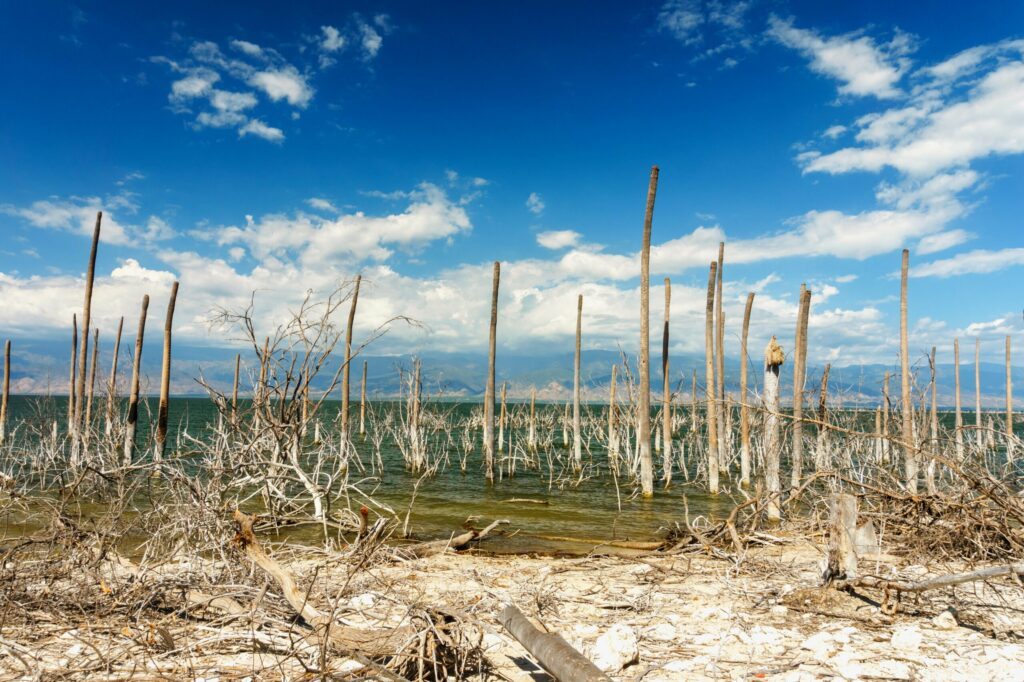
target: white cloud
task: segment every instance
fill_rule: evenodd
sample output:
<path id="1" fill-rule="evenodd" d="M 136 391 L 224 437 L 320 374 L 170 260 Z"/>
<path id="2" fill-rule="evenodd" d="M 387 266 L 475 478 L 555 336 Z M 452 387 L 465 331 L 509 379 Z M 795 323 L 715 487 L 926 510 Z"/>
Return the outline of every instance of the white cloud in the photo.
<path id="1" fill-rule="evenodd" d="M 101 242 L 122 245 L 130 243 L 127 228 L 116 219 L 108 206 L 118 203 L 112 199 L 105 201 L 96 196 L 83 198 L 73 197 L 68 199 L 54 198 L 34 202 L 28 206 L 19 208 L 11 205 L 0 205 L 0 212 L 19 217 L 34 227 L 64 231 L 88 237 L 92 236 L 98 211 L 104 211 L 101 227 Z"/>
<path id="2" fill-rule="evenodd" d="M 969 241 L 975 237 L 975 235 L 967 231 L 960 229 L 955 229 L 927 236 L 921 239 L 917 244 L 916 251 L 918 254 L 925 255 L 949 249 Z"/>
<path id="3" fill-rule="evenodd" d="M 835 139 L 837 138 L 847 131 L 847 127 L 842 125 L 833 125 L 825 130 L 822 134 L 824 138 L 825 137 L 829 139 Z"/>
<path id="4" fill-rule="evenodd" d="M 344 49 L 347 43 L 346 39 L 337 28 L 325 24 L 321 29 L 323 36 L 319 47 L 326 52 L 336 52 Z"/>
<path id="5" fill-rule="evenodd" d="M 294 106 L 305 108 L 313 97 L 314 91 L 305 78 L 295 67 L 288 65 L 280 68 L 264 70 L 254 73 L 249 80 L 249 84 L 261 90 L 273 101 L 279 101 L 283 99 Z"/>
<path id="6" fill-rule="evenodd" d="M 915 48 L 913 38 L 898 31 L 890 43 L 878 44 L 870 37 L 856 34 L 826 37 L 813 30 L 796 28 L 791 19 L 781 19 L 774 15 L 769 18 L 768 36 L 789 48 L 795 49 L 809 59 L 811 71 L 836 79 L 841 82 L 839 90 L 842 94 L 857 96 L 872 96 L 882 99 L 891 99 L 899 96 L 901 92 L 897 85 L 912 64 L 907 57 Z"/>
<path id="7" fill-rule="evenodd" d="M 232 47 L 250 56 L 257 57 L 262 56 L 263 52 L 262 48 L 258 45 L 244 40 L 232 40 L 230 43 Z"/>
<path id="8" fill-rule="evenodd" d="M 578 246 L 582 236 L 580 233 L 570 230 L 561 230 L 559 231 L 550 231 L 542 232 L 537 235 L 537 243 L 544 248 L 555 250 Z"/>
<path id="9" fill-rule="evenodd" d="M 284 140 L 284 134 L 282 130 L 278 128 L 269 126 L 263 122 L 257 119 L 251 119 L 239 129 L 239 137 L 243 137 L 247 135 L 253 135 L 272 142 L 280 142 Z"/>
<path id="10" fill-rule="evenodd" d="M 910 271 L 910 277 L 938 277 L 943 278 L 967 274 L 986 274 L 1017 265 L 1024 265 L 1024 248 L 1008 248 L 994 251 L 990 250 L 976 250 L 958 254 L 950 258 L 935 261 L 912 267 Z"/>
<path id="11" fill-rule="evenodd" d="M 526 201 L 526 208 L 532 213 L 536 215 L 542 214 L 545 208 L 545 204 L 540 195 L 535 192 L 531 192 Z"/>
<path id="12" fill-rule="evenodd" d="M 381 49 L 383 42 L 383 38 L 379 32 L 372 26 L 360 20 L 359 25 L 360 39 L 365 59 L 370 60 L 374 59 Z"/>
<path id="13" fill-rule="evenodd" d="M 317 210 L 329 212 L 337 214 L 338 210 L 329 200 L 323 198 L 313 197 L 306 200 L 306 203 L 311 207 Z"/>

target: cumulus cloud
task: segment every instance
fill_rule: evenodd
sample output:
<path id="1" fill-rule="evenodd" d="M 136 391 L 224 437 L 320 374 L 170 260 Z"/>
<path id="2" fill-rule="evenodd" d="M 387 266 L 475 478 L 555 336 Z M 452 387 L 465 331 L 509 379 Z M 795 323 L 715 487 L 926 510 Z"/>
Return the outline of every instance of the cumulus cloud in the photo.
<path id="1" fill-rule="evenodd" d="M 785 46 L 797 50 L 809 60 L 811 71 L 840 81 L 839 90 L 841 94 L 856 96 L 871 96 L 881 99 L 891 99 L 903 94 L 897 85 L 912 65 L 908 57 L 915 49 L 915 41 L 910 35 L 898 31 L 890 43 L 878 44 L 870 37 L 856 33 L 837 36 L 824 36 L 814 30 L 795 28 L 792 19 L 782 19 L 774 15 L 769 18 L 768 36 Z"/>
<path id="2" fill-rule="evenodd" d="M 558 231 L 548 231 L 542 232 L 537 235 L 537 243 L 544 248 L 555 250 L 576 246 L 579 244 L 582 234 L 571 230 L 560 230 Z"/>
<path id="3" fill-rule="evenodd" d="M 270 69 L 254 73 L 249 80 L 249 84 L 261 90 L 273 101 L 285 100 L 294 106 L 305 108 L 313 97 L 314 91 L 305 78 L 295 67 L 289 65 L 276 69 Z"/>
<path id="4" fill-rule="evenodd" d="M 975 250 L 958 254 L 950 258 L 938 260 L 912 267 L 909 273 L 911 277 L 936 277 L 943 278 L 967 274 L 986 274 L 1013 266 L 1024 265 L 1024 248 L 1007 248 L 999 250 Z"/>
<path id="5" fill-rule="evenodd" d="M 306 200 L 307 204 L 314 209 L 333 213 L 337 213 L 338 209 L 333 204 L 333 203 L 326 199 L 317 197 L 313 197 Z"/>
<path id="6" fill-rule="evenodd" d="M 535 192 L 531 192 L 526 201 L 526 208 L 532 213 L 536 215 L 542 214 L 545 208 L 545 204 L 540 195 Z"/>
<path id="7" fill-rule="evenodd" d="M 284 134 L 282 130 L 278 128 L 270 126 L 257 119 L 252 119 L 239 128 L 239 137 L 243 137 L 247 135 L 253 135 L 272 142 L 280 142 L 284 140 Z"/>

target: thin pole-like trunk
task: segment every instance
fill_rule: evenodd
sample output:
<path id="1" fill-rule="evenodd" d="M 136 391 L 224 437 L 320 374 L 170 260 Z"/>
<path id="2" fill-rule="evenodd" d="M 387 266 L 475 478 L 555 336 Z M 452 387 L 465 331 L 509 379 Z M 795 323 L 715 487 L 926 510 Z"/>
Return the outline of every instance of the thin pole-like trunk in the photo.
<path id="1" fill-rule="evenodd" d="M 618 450 L 617 415 L 616 393 L 617 365 L 612 364 L 609 392 L 608 438 L 608 449 L 609 465 L 613 474 L 618 474 Z"/>
<path id="2" fill-rule="evenodd" d="M 707 426 L 708 442 L 707 463 L 709 492 L 716 495 L 719 490 L 719 444 L 717 426 L 717 410 L 715 390 L 714 337 L 714 308 L 717 262 L 711 262 L 710 266 L 707 291 L 705 329 L 705 357 L 706 379 L 705 391 L 707 410 Z"/>
<path id="3" fill-rule="evenodd" d="M 575 342 L 574 369 L 573 410 L 573 467 L 575 471 L 579 471 L 582 464 L 582 431 L 580 399 L 581 395 L 580 376 L 581 354 L 581 327 L 583 303 L 583 297 L 581 293 L 578 297 Z"/>
<path id="4" fill-rule="evenodd" d="M 233 379 L 231 405 L 231 422 L 232 426 L 237 426 L 238 420 L 238 396 L 240 372 L 240 353 L 236 355 Z"/>
<path id="5" fill-rule="evenodd" d="M 828 445 L 828 430 L 826 422 L 828 416 L 827 405 L 828 386 L 831 364 L 827 363 L 824 368 L 821 379 L 819 395 L 817 436 L 815 456 L 815 462 L 816 470 L 821 471 L 830 468 Z"/>
<path id="6" fill-rule="evenodd" d="M 784 359 L 784 353 L 773 335 L 764 353 L 764 385 L 765 429 L 765 487 L 769 497 L 766 508 L 768 519 L 778 521 L 781 517 L 781 499 L 780 455 L 781 445 L 779 419 L 779 387 L 780 369 Z"/>
<path id="7" fill-rule="evenodd" d="M 79 398 L 75 405 L 73 424 L 73 449 L 77 451 L 79 438 L 79 430 L 82 420 L 84 407 L 82 398 L 85 394 L 87 362 L 89 358 L 88 353 L 88 337 L 90 329 L 91 315 L 91 307 L 94 281 L 95 265 L 101 228 L 102 212 L 97 212 L 92 240 L 89 260 L 86 277 L 83 308 L 81 345 L 79 349 L 79 371 L 76 388 L 76 393 Z"/>
<path id="8" fill-rule="evenodd" d="M 98 360 L 99 332 L 97 328 L 94 332 L 94 337 L 93 350 L 90 362 L 90 368 L 88 381 L 86 389 L 87 393 L 86 404 L 83 417 L 83 422 L 81 426 L 81 440 L 84 454 L 89 442 L 92 422 L 92 409 Z"/>
<path id="9" fill-rule="evenodd" d="M 889 392 L 890 378 L 890 374 L 887 370 L 884 374 L 882 390 L 883 397 L 882 414 L 882 457 L 884 462 L 888 463 L 891 456 L 890 423 L 891 407 L 891 402 Z"/>
<path id="10" fill-rule="evenodd" d="M 122 316 L 119 321 L 114 346 L 111 370 L 107 388 L 107 401 L 104 432 L 108 437 L 112 434 L 115 412 L 115 407 L 117 388 L 116 384 L 118 367 L 119 351 L 123 327 L 124 318 Z"/>
<path id="11" fill-rule="evenodd" d="M 6 429 L 8 413 L 8 406 L 10 390 L 11 362 L 11 342 L 9 339 L 5 341 L 4 354 L 4 372 L 2 394 L 2 398 L 0 398 L 0 446 L 4 443 L 6 435 Z"/>
<path id="12" fill-rule="evenodd" d="M 500 410 L 498 424 L 499 433 L 498 436 L 498 452 L 505 452 L 505 438 L 504 440 L 507 412 L 506 404 L 507 388 L 507 382 L 503 382 L 501 391 L 500 404 Z"/>
<path id="13" fill-rule="evenodd" d="M 341 433 L 342 437 L 342 446 L 347 448 L 350 398 L 350 370 L 353 328 L 361 281 L 361 275 L 356 275 L 354 290 L 350 304 L 345 337 L 345 362 L 342 379 Z"/>
<path id="14" fill-rule="evenodd" d="M 485 477 L 488 482 L 494 482 L 494 423 L 495 379 L 496 332 L 498 313 L 498 302 L 500 275 L 500 263 L 496 260 L 493 266 L 493 275 L 491 309 L 489 328 L 488 372 L 486 382 L 484 405 L 484 459 Z"/>
<path id="15" fill-rule="evenodd" d="M 536 449 L 537 444 L 536 439 L 536 412 L 535 407 L 536 391 L 535 387 L 531 387 L 530 414 L 528 436 L 528 447 L 532 450 Z"/>
<path id="16" fill-rule="evenodd" d="M 649 298 L 650 260 L 650 247 L 653 215 L 659 172 L 658 166 L 654 166 L 651 170 L 645 213 L 641 254 L 640 292 L 641 302 L 639 364 L 639 396 L 637 433 L 640 469 L 641 489 L 643 497 L 653 497 L 653 465 L 651 449 L 650 416 L 650 405 Z"/>
<path id="17" fill-rule="evenodd" d="M 1014 457 L 1014 437 L 1013 416 L 1012 393 L 1011 356 L 1011 336 L 1007 335 L 1005 339 L 1005 369 L 1006 421 L 1005 425 L 1006 429 L 1006 455 L 1008 461 L 1012 461 Z"/>
<path id="18" fill-rule="evenodd" d="M 365 423 L 367 400 L 366 387 L 367 389 L 367 367 L 368 363 L 364 359 L 362 370 L 360 401 L 360 437 L 365 436 Z"/>
<path id="19" fill-rule="evenodd" d="M 925 468 L 925 481 L 928 494 L 933 495 L 937 493 L 935 477 L 937 463 L 934 456 L 938 454 L 938 424 L 937 401 L 936 360 L 936 349 L 933 345 L 929 358 L 930 376 L 930 400 L 928 461 Z"/>
<path id="20" fill-rule="evenodd" d="M 665 304 L 662 349 L 662 364 L 663 386 L 662 406 L 663 448 L 663 476 L 666 488 L 671 484 L 672 474 L 672 421 L 669 348 L 671 289 L 671 281 L 667 276 L 664 280 L 665 294 Z"/>
<path id="21" fill-rule="evenodd" d="M 126 422 L 124 449 L 124 466 L 131 466 L 134 458 L 135 439 L 138 417 L 138 409 L 140 385 L 141 361 L 146 320 L 149 302 L 149 295 L 143 295 L 132 367 L 132 375 L 130 388 L 128 412 Z"/>
<path id="22" fill-rule="evenodd" d="M 173 318 L 179 284 L 176 280 L 172 286 L 169 298 L 164 330 L 164 340 L 162 364 L 160 397 L 158 411 L 158 419 L 153 461 L 157 464 L 161 462 L 166 452 L 166 445 L 168 426 L 172 331 Z"/>
<path id="23" fill-rule="evenodd" d="M 957 338 L 954 339 L 954 368 L 955 390 L 955 450 L 957 461 L 962 461 L 964 454 L 963 425 L 961 397 L 960 370 L 960 361 L 959 342 Z"/>
<path id="24" fill-rule="evenodd" d="M 792 436 L 791 487 L 795 489 L 799 487 L 802 478 L 803 458 L 803 400 L 806 372 L 806 346 L 807 320 L 809 312 L 811 293 L 802 283 L 800 293 L 795 340 L 793 392 L 793 421 Z"/>
<path id="25" fill-rule="evenodd" d="M 909 250 L 904 249 L 902 253 L 901 268 L 900 317 L 901 404 L 901 438 L 903 442 L 905 475 L 907 488 L 912 493 L 916 493 L 918 488 L 918 459 L 914 442 L 913 425 L 914 414 L 911 393 L 909 362 L 908 319 L 908 288 Z"/>
<path id="26" fill-rule="evenodd" d="M 70 372 L 68 401 L 67 424 L 68 433 L 73 436 L 75 432 L 74 421 L 74 417 L 76 409 L 76 385 L 78 358 L 78 332 L 77 315 L 73 314 Z M 73 465 L 76 464 L 73 460 Z"/>
<path id="27" fill-rule="evenodd" d="M 741 448 L 741 472 L 740 485 L 744 488 L 749 488 L 751 471 L 750 448 L 749 415 L 747 388 L 749 358 L 748 353 L 748 340 L 749 326 L 753 302 L 755 296 L 754 292 L 749 291 L 744 312 L 741 337 L 741 358 L 739 396 L 740 394 L 740 426 Z"/>
<path id="28" fill-rule="evenodd" d="M 976 339 L 975 348 L 975 421 L 978 447 L 982 447 L 984 443 L 984 435 L 982 427 L 981 392 L 980 369 L 980 339 Z"/>
<path id="29" fill-rule="evenodd" d="M 725 400 L 724 355 L 724 331 L 725 323 L 723 307 L 724 242 L 720 242 L 719 246 L 716 275 L 715 298 L 715 372 L 716 377 L 715 392 L 717 403 L 718 450 L 719 466 L 727 466 L 730 456 L 725 414 L 727 409 Z"/>

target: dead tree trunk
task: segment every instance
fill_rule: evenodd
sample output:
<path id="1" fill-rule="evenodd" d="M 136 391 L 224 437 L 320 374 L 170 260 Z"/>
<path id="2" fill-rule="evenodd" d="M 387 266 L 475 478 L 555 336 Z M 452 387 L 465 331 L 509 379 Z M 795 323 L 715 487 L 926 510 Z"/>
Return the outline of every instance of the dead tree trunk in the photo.
<path id="1" fill-rule="evenodd" d="M 855 496 L 847 494 L 835 494 L 830 497 L 829 502 L 830 517 L 827 550 L 827 560 L 824 581 L 827 585 L 836 580 L 846 580 L 855 579 L 857 575 L 857 558 L 855 544 L 857 525 L 857 500 Z"/>
<path id="2" fill-rule="evenodd" d="M 1007 335 L 1005 339 L 1005 378 L 1006 400 L 1006 452 L 1007 462 L 1012 461 L 1014 457 L 1014 439 L 1013 416 L 1012 393 L 1011 356 L 1011 336 Z"/>
<path id="3" fill-rule="evenodd" d="M 158 420 L 153 458 L 153 462 L 158 465 L 165 456 L 168 425 L 171 358 L 172 328 L 174 311 L 179 284 L 176 280 L 172 286 L 170 294 L 165 322 L 160 397 L 158 411 Z"/>
<path id="4" fill-rule="evenodd" d="M 930 375 L 930 401 L 928 461 L 925 468 L 925 480 L 927 493 L 934 496 L 937 492 L 936 483 L 936 472 L 937 462 L 935 458 L 939 453 L 937 400 L 936 363 L 936 347 L 933 346 L 929 357 Z"/>
<path id="5" fill-rule="evenodd" d="M 918 459 L 914 442 L 913 425 L 914 416 L 911 392 L 909 365 L 908 318 L 908 285 L 909 250 L 904 249 L 902 253 L 901 271 L 900 318 L 901 403 L 901 438 L 903 442 L 905 477 L 908 490 L 912 493 L 916 493 L 918 488 Z"/>
<path id="6" fill-rule="evenodd" d="M 581 326 L 583 303 L 582 293 L 578 298 L 575 343 L 574 368 L 573 411 L 573 469 L 578 472 L 582 465 L 582 429 L 580 405 L 581 392 L 580 379 L 581 347 Z"/>
<path id="7" fill-rule="evenodd" d="M 117 376 L 120 344 L 122 335 L 124 318 L 122 316 L 119 321 L 114 346 L 111 370 L 107 388 L 107 400 L 104 431 L 105 435 L 109 437 L 113 429 L 117 391 Z"/>
<path id="8" fill-rule="evenodd" d="M 367 400 L 366 387 L 367 389 L 367 361 L 364 360 L 362 369 L 362 373 L 360 397 L 360 428 L 359 433 L 361 437 L 365 436 L 365 423 Z"/>
<path id="9" fill-rule="evenodd" d="M 2 395 L 2 399 L 0 399 L 0 445 L 3 445 L 6 435 L 6 430 L 8 414 L 8 406 L 10 390 L 11 360 L 11 342 L 9 339 L 5 341 L 4 354 L 4 371 Z"/>
<path id="10" fill-rule="evenodd" d="M 779 411 L 779 383 L 780 369 L 784 359 L 784 352 L 777 342 L 776 337 L 772 336 L 764 354 L 764 391 L 763 396 L 765 412 L 765 479 L 766 491 L 769 497 L 766 508 L 768 519 L 775 521 L 781 519 L 780 438 Z"/>
<path id="11" fill-rule="evenodd" d="M 954 340 L 954 367 L 955 389 L 955 450 L 957 461 L 962 461 L 964 456 L 963 423 L 961 397 L 960 370 L 960 362 L 959 343 L 957 337 Z"/>
<path id="12" fill-rule="evenodd" d="M 649 322 L 650 243 L 654 208 L 659 171 L 655 165 L 651 170 L 645 214 L 641 255 L 640 291 L 641 301 L 639 364 L 639 398 L 637 432 L 642 497 L 653 497 L 653 465 L 651 449 L 650 417 Z"/>
<path id="13" fill-rule="evenodd" d="M 803 458 L 803 398 L 806 374 L 806 344 L 807 320 L 809 312 L 811 293 L 802 283 L 801 288 L 798 311 L 795 341 L 794 362 L 792 450 L 791 475 L 791 487 L 795 489 L 799 487 L 802 478 Z"/>
<path id="14" fill-rule="evenodd" d="M 618 475 L 618 445 L 617 420 L 616 387 L 616 379 L 617 365 L 613 364 L 611 370 L 611 374 L 609 392 L 608 439 L 608 451 L 609 465 L 611 470 L 614 475 Z"/>
<path id="15" fill-rule="evenodd" d="M 724 328 L 725 324 L 723 306 L 724 242 L 720 242 L 719 247 L 716 274 L 715 297 L 715 373 L 716 377 L 715 390 L 717 405 L 716 412 L 719 468 L 726 466 L 731 456 L 726 425 L 725 415 L 727 408 L 725 400 L 724 355 Z"/>
<path id="16" fill-rule="evenodd" d="M 707 456 L 708 486 L 710 494 L 719 494 L 719 446 L 717 426 L 717 404 L 715 392 L 714 337 L 714 306 L 716 279 L 717 263 L 711 262 L 709 272 L 705 321 L 705 353 L 706 385 L 705 389 L 707 412 L 708 449 Z"/>
<path id="17" fill-rule="evenodd" d="M 820 387 L 818 412 L 817 416 L 818 426 L 815 459 L 816 470 L 821 471 L 831 468 L 829 460 L 827 419 L 828 418 L 827 407 L 828 384 L 831 366 L 828 362 L 823 370 Z"/>
<path id="18" fill-rule="evenodd" d="M 980 339 L 976 339 L 975 348 L 975 421 L 978 448 L 983 447 L 984 443 L 984 435 L 982 427 L 981 392 L 980 369 Z"/>
<path id="19" fill-rule="evenodd" d="M 135 440 L 137 425 L 141 367 L 141 360 L 146 320 L 149 302 L 149 295 L 144 295 L 142 301 L 133 361 L 132 375 L 129 398 L 129 403 L 126 424 L 124 448 L 124 466 L 131 466 L 134 458 Z"/>
<path id="20" fill-rule="evenodd" d="M 669 346 L 671 291 L 671 282 L 667 276 L 664 280 L 665 294 L 665 304 L 662 349 L 662 364 L 663 386 L 662 406 L 663 448 L 663 478 L 666 488 L 671 484 L 672 474 L 672 421 Z"/>
<path id="21" fill-rule="evenodd" d="M 740 485 L 744 488 L 749 488 L 751 471 L 750 448 L 749 413 L 747 389 L 749 359 L 748 354 L 748 334 L 753 302 L 755 296 L 754 292 L 749 292 L 746 303 L 742 325 L 740 381 L 739 393 L 740 397 L 740 429 L 741 451 L 741 470 Z"/>
<path id="22" fill-rule="evenodd" d="M 493 267 L 493 275 L 491 309 L 489 329 L 488 371 L 486 382 L 484 405 L 484 461 L 485 477 L 488 482 L 494 482 L 494 456 L 495 452 L 494 433 L 495 372 L 496 332 L 498 313 L 498 301 L 500 274 L 500 263 L 495 261 Z"/>
<path id="23" fill-rule="evenodd" d="M 349 434 L 350 390 L 350 369 L 353 329 L 361 281 L 361 275 L 356 275 L 353 294 L 348 315 L 345 337 L 345 363 L 342 378 L 341 435 L 342 448 L 347 450 Z"/>
<path id="24" fill-rule="evenodd" d="M 498 618 L 502 625 L 529 653 L 535 657 L 542 667 L 560 682 L 610 682 L 610 678 L 563 639 L 560 635 L 539 631 L 514 605 L 509 605 L 500 613 Z"/>
<path id="25" fill-rule="evenodd" d="M 88 353 L 88 338 L 91 320 L 91 307 L 94 281 L 95 265 L 100 234 L 102 217 L 102 212 L 97 212 L 92 241 L 86 277 L 83 308 L 81 345 L 79 351 L 79 371 L 76 387 L 76 393 L 78 397 L 75 407 L 73 422 L 73 441 L 72 448 L 75 453 L 80 446 L 80 438 L 79 431 L 82 420 L 84 407 L 82 398 L 85 394 L 86 376 Z M 77 456 L 73 454 L 73 458 L 77 460 Z"/>
<path id="26" fill-rule="evenodd" d="M 69 435 L 75 434 L 74 417 L 76 409 L 76 386 L 78 355 L 78 332 L 77 315 L 73 314 L 69 388 L 68 398 L 67 427 Z M 72 459 L 72 467 L 77 466 L 77 462 Z"/>

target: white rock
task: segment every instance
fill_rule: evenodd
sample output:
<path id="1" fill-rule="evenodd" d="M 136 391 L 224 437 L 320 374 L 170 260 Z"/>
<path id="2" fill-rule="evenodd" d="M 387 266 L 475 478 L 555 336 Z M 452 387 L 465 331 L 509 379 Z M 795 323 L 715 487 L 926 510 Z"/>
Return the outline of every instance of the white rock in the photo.
<path id="1" fill-rule="evenodd" d="M 820 662 L 828 660 L 837 647 L 835 642 L 831 633 L 825 632 L 820 632 L 804 640 L 801 644 L 801 648 L 810 651 L 814 659 Z"/>
<path id="2" fill-rule="evenodd" d="M 336 667 L 332 667 L 332 672 L 346 676 L 356 672 L 365 668 L 365 665 L 358 661 L 349 659 L 350 660 L 346 660 Z"/>
<path id="3" fill-rule="evenodd" d="M 595 665 L 604 672 L 616 672 L 639 659 L 639 645 L 636 633 L 632 628 L 624 624 L 617 623 L 597 639 L 592 651 L 592 659 Z"/>
<path id="4" fill-rule="evenodd" d="M 72 659 L 76 657 L 82 653 L 84 649 L 83 645 L 79 644 L 76 644 L 67 649 L 66 654 L 67 657 Z"/>
<path id="5" fill-rule="evenodd" d="M 934 617 L 931 621 L 934 627 L 941 630 L 953 630 L 958 627 L 958 623 L 952 613 L 948 610 L 946 610 Z"/>
<path id="6" fill-rule="evenodd" d="M 359 610 L 368 609 L 373 607 L 377 600 L 377 596 L 372 593 L 365 593 L 351 598 L 348 603 L 351 608 Z"/>
<path id="7" fill-rule="evenodd" d="M 501 648 L 504 644 L 504 640 L 501 636 L 494 633 L 486 632 L 482 639 L 482 646 L 484 651 L 487 652 L 494 651 Z"/>
<path id="8" fill-rule="evenodd" d="M 650 628 L 646 632 L 646 636 L 652 640 L 668 642 L 673 641 L 677 638 L 678 634 L 675 626 L 669 623 L 662 623 Z"/>
<path id="9" fill-rule="evenodd" d="M 914 652 L 919 649 L 923 639 L 921 632 L 915 627 L 909 626 L 898 628 L 894 631 L 890 640 L 891 646 L 902 651 L 909 652 Z"/>
<path id="10" fill-rule="evenodd" d="M 788 607 L 781 605 L 776 605 L 771 608 L 770 613 L 773 617 L 781 618 L 787 616 L 788 612 Z"/>

